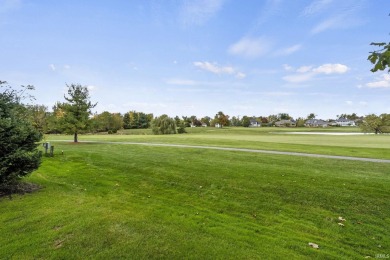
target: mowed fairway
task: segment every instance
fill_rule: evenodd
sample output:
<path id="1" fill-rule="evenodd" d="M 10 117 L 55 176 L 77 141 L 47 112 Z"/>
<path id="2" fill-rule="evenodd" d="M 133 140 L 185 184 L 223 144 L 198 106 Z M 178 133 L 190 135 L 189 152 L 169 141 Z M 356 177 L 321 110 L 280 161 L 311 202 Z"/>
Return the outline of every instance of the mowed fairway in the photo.
<path id="1" fill-rule="evenodd" d="M 43 189 L 33 194 L 0 199 L 0 259 L 46 259 L 50 258 L 73 259 L 145 259 L 154 258 L 177 259 L 303 259 L 324 258 L 356 259 L 390 253 L 390 164 L 225 151 L 184 148 L 112 144 L 53 142 L 57 153 L 54 158 L 45 158 L 41 167 L 26 180 L 42 185 Z M 82 136 L 80 140 L 107 140 L 212 145 L 307 152 L 326 151 L 322 154 L 331 154 L 333 148 L 338 155 L 360 156 L 374 158 L 389 158 L 388 149 L 390 136 L 332 137 L 317 137 L 317 145 L 313 137 L 274 135 L 254 131 L 242 133 L 233 132 L 238 130 L 222 130 L 226 132 L 197 133 L 169 136 Z M 321 248 L 315 249 L 308 246 L 309 242 L 318 244 Z M 338 225 L 340 216 L 346 219 L 343 226 Z M 72 138 L 55 136 L 51 139 Z M 378 143 L 367 141 L 381 139 Z"/>

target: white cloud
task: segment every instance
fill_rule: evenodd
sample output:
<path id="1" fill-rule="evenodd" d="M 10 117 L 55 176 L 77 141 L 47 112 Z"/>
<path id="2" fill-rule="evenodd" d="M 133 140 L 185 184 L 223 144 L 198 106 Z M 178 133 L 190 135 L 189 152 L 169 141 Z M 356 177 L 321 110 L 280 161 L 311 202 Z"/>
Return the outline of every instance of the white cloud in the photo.
<path id="1" fill-rule="evenodd" d="M 185 1 L 181 9 L 180 16 L 180 20 L 185 26 L 190 25 L 202 25 L 206 23 L 210 19 L 220 10 L 223 4 L 224 0 L 194 0 L 192 1 Z"/>
<path id="2" fill-rule="evenodd" d="M 52 71 L 55 71 L 56 69 L 55 65 L 54 64 L 50 64 L 49 66 Z"/>
<path id="3" fill-rule="evenodd" d="M 346 73 L 349 69 L 346 65 L 340 64 L 325 64 L 318 67 L 314 68 L 311 66 L 303 66 L 299 67 L 296 71 L 298 74 L 289 75 L 284 77 L 283 76 L 283 80 L 293 83 L 299 83 L 311 80 L 312 79 L 318 74 L 327 74 L 325 75 L 334 74 L 341 74 Z"/>
<path id="4" fill-rule="evenodd" d="M 321 12 L 325 10 L 333 1 L 334 0 L 315 0 L 302 11 L 301 15 L 306 16 L 310 16 Z"/>
<path id="5" fill-rule="evenodd" d="M 324 31 L 329 29 L 333 29 L 341 26 L 342 25 L 342 21 L 340 17 L 332 17 L 328 19 L 315 26 L 311 31 L 312 34 L 316 34 Z"/>
<path id="6" fill-rule="evenodd" d="M 291 71 L 295 69 L 291 66 L 287 64 L 283 64 L 283 68 L 287 71 Z"/>
<path id="7" fill-rule="evenodd" d="M 224 67 L 219 65 L 215 63 L 205 62 L 193 62 L 194 66 L 195 66 L 203 70 L 209 71 L 209 72 L 220 75 L 221 74 L 233 74 L 237 77 L 236 78 L 242 79 L 246 77 L 247 76 L 243 73 L 238 71 L 232 67 L 230 66 L 226 66 Z"/>
<path id="8" fill-rule="evenodd" d="M 327 18 L 315 26 L 311 31 L 312 34 L 316 34 L 330 29 L 346 29 L 360 25 L 364 23 L 364 19 L 361 18 L 364 17 L 364 14 L 358 11 L 364 10 L 366 0 L 351 0 L 349 1 L 345 0 L 343 1 L 317 1 L 317 3 L 324 3 L 319 5 L 318 12 L 323 11 L 330 3 L 334 3 L 332 7 L 333 10 Z"/>
<path id="9" fill-rule="evenodd" d="M 344 102 L 348 105 L 353 105 L 353 101 L 346 101 Z"/>
<path id="10" fill-rule="evenodd" d="M 64 69 L 70 69 L 71 67 L 71 66 L 66 64 L 65 66 L 64 64 Z"/>
<path id="11" fill-rule="evenodd" d="M 371 82 L 370 82 L 365 85 L 369 88 L 390 88 L 390 75 L 388 74 L 384 74 L 379 78 L 376 79 L 378 80 Z"/>
<path id="12" fill-rule="evenodd" d="M 314 77 L 314 74 L 312 73 L 308 73 L 306 74 L 300 74 L 290 75 L 283 77 L 283 81 L 284 80 L 291 83 L 299 83 L 304 82 L 310 80 Z"/>
<path id="13" fill-rule="evenodd" d="M 301 66 L 301 67 L 297 69 L 297 72 L 301 73 L 305 73 L 310 71 L 312 68 L 312 66 Z"/>
<path id="14" fill-rule="evenodd" d="M 242 56 L 246 58 L 256 58 L 263 55 L 267 53 L 270 49 L 271 44 L 269 40 L 267 40 L 264 38 L 254 38 L 244 37 L 236 43 L 230 46 L 228 50 L 229 53 L 235 55 Z"/>
<path id="15" fill-rule="evenodd" d="M 302 45 L 298 44 L 292 46 L 276 51 L 275 55 L 280 56 L 286 56 L 298 51 L 301 49 Z"/>
<path id="16" fill-rule="evenodd" d="M 237 72 L 235 76 L 236 78 L 241 79 L 245 78 L 246 76 L 247 75 L 241 72 Z"/>
<path id="17" fill-rule="evenodd" d="M 318 73 L 328 74 L 332 74 L 336 73 L 338 74 L 342 74 L 346 73 L 349 69 L 346 65 L 340 64 L 325 64 L 323 65 L 322 65 L 317 68 L 313 69 L 313 72 Z"/>
<path id="18" fill-rule="evenodd" d="M 216 65 L 218 64 L 207 62 L 194 62 L 193 64 L 197 67 L 198 67 L 204 70 L 211 72 L 215 74 L 230 74 L 234 73 L 234 68 L 229 66 L 223 67 Z"/>

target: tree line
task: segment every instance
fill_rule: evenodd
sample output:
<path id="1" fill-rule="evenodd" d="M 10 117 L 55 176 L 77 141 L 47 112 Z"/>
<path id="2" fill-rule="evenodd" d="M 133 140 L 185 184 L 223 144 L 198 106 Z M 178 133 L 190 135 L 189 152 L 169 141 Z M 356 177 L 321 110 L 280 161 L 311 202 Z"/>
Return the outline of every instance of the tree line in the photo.
<path id="1" fill-rule="evenodd" d="M 206 116 L 199 118 L 195 115 L 189 116 L 176 116 L 172 118 L 165 114 L 155 118 L 152 113 L 146 113 L 138 111 L 130 111 L 123 114 L 119 113 L 111 113 L 107 111 L 100 113 L 92 113 L 91 110 L 98 104 L 91 102 L 87 87 L 76 84 L 67 85 L 68 89 L 68 95 L 64 95 L 65 102 L 57 102 L 53 107 L 52 111 L 49 111 L 47 107 L 42 105 L 25 105 L 26 116 L 35 128 L 42 133 L 53 134 L 73 134 L 75 143 L 79 133 L 94 133 L 105 132 L 113 134 L 122 129 L 144 129 L 151 128 L 154 134 L 166 134 L 185 133 L 187 127 L 224 127 L 228 126 L 241 127 L 248 127 L 255 124 L 259 126 L 274 126 L 276 122 L 283 120 L 288 120 L 293 121 L 296 127 L 303 127 L 308 119 L 316 119 L 316 113 L 311 113 L 304 117 L 294 118 L 287 113 L 272 114 L 267 116 L 235 116 L 231 117 L 220 110 L 214 117 Z M 389 114 L 359 116 L 355 113 L 349 114 L 345 113 L 336 116 L 342 118 L 355 121 L 365 132 L 385 133 L 389 132 L 389 127 L 390 123 Z M 335 119 L 327 119 L 331 123 Z"/>

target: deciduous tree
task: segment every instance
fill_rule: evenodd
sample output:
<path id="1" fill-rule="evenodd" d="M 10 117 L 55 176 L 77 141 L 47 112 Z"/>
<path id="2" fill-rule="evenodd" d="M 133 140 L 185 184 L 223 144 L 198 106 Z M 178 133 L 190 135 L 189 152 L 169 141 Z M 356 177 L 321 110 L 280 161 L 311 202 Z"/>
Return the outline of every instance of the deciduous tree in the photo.
<path id="1" fill-rule="evenodd" d="M 367 132 L 374 132 L 375 134 L 384 133 L 389 133 L 390 131 L 390 114 L 382 114 L 378 116 L 374 114 L 371 114 L 366 116 L 360 125 L 362 131 Z"/>
<path id="2" fill-rule="evenodd" d="M 176 134 L 176 127 L 175 120 L 171 118 L 164 114 L 159 117 L 156 117 L 152 122 L 152 132 L 157 135 L 162 134 Z"/>
<path id="3" fill-rule="evenodd" d="M 242 120 L 241 120 L 242 122 L 242 126 L 245 127 L 249 127 L 250 125 L 250 118 L 247 116 L 243 116 Z"/>
<path id="4" fill-rule="evenodd" d="M 215 119 L 215 123 L 219 123 L 221 127 L 226 126 L 230 125 L 229 124 L 229 116 L 224 114 L 222 111 L 219 111 L 215 116 L 214 121 Z"/>
<path id="5" fill-rule="evenodd" d="M 375 66 L 370 71 L 375 72 L 379 70 L 382 71 L 387 69 L 389 73 L 390 71 L 390 42 L 388 43 L 384 42 L 378 43 L 374 43 L 374 42 L 370 44 L 379 48 L 379 49 L 370 53 L 369 57 L 368 55 L 368 60 Z"/>

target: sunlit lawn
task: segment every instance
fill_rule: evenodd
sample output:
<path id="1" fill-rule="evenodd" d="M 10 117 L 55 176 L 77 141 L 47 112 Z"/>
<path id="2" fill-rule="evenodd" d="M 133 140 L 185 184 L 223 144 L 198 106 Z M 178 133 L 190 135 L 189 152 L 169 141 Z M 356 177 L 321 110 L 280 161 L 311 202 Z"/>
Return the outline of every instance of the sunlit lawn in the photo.
<path id="1" fill-rule="evenodd" d="M 57 152 L 54 158 L 45 157 L 41 168 L 30 176 L 27 181 L 38 183 L 44 188 L 33 194 L 0 199 L 0 259 L 46 259 L 50 258 L 71 259 L 109 259 L 116 258 L 139 259 L 154 258 L 177 259 L 300 259 L 326 258 L 357 259 L 378 254 L 388 254 L 390 250 L 390 177 L 389 164 L 295 157 L 223 151 L 126 145 L 53 143 Z M 217 138 L 209 138 L 208 133 L 168 136 L 80 136 L 81 139 L 184 143 L 205 145 L 207 140 L 212 140 L 213 145 L 235 146 L 247 138 L 261 138 L 248 140 L 245 144 L 256 143 L 252 147 L 261 149 L 268 137 L 275 138 L 271 143 L 288 150 L 296 145 L 296 149 L 303 149 L 308 144 L 301 144 L 304 140 L 291 136 L 254 133 L 242 136 L 227 130 Z M 355 142 L 343 140 L 340 146 L 346 149 L 371 150 L 386 149 L 380 144 L 365 148 L 370 145 L 365 136 L 355 137 L 362 145 L 349 146 Z M 326 143 L 319 138 L 320 147 L 337 147 Z M 308 246 L 309 241 L 318 244 L 321 248 L 315 249 Z M 344 226 L 339 226 L 338 216 L 345 218 Z M 315 151 L 316 144 L 312 140 L 311 151 Z M 390 136 L 382 136 L 382 142 L 387 141 Z M 290 143 L 277 143 L 290 138 Z"/>
<path id="2" fill-rule="evenodd" d="M 288 134 L 288 132 L 300 132 L 304 131 L 325 132 L 335 132 L 339 133 L 348 132 L 360 132 L 359 128 L 355 127 L 312 128 L 277 128 L 273 127 L 253 128 L 226 128 L 220 129 L 209 127 L 207 128 L 187 128 L 188 134 L 172 135 L 151 135 L 150 129 L 128 130 L 122 131 L 116 135 L 85 135 L 80 137 L 80 140 L 115 141 L 145 142 L 152 143 L 167 143 L 212 146 L 235 147 L 257 149 L 287 151 L 298 152 L 361 157 L 374 158 L 390 159 L 390 135 L 340 135 L 336 136 L 332 135 L 300 135 Z M 72 140 L 71 136 L 52 135 L 54 136 L 47 136 L 47 141 L 56 140 Z"/>

